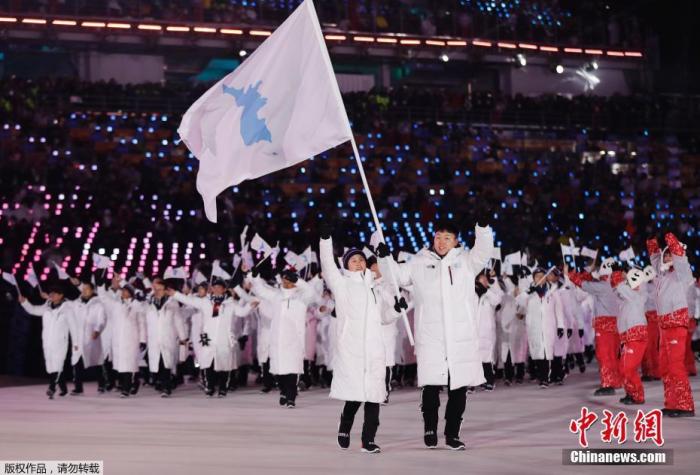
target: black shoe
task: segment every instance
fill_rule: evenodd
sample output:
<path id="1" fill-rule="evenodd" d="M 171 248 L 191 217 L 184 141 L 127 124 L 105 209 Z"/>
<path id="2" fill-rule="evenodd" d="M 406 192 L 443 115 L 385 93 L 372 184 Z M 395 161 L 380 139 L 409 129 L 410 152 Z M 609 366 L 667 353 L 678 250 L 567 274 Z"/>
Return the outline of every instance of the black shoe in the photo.
<path id="1" fill-rule="evenodd" d="M 389 397 L 388 394 L 382 404 L 383 405 L 388 405 L 389 401 Z"/>
<path id="2" fill-rule="evenodd" d="M 465 443 L 461 441 L 457 438 L 446 438 L 446 444 L 449 449 L 452 450 L 458 451 L 459 450 L 465 450 L 466 448 Z"/>
<path id="3" fill-rule="evenodd" d="M 129 392 L 123 391 L 122 391 L 120 395 L 121 398 L 128 398 L 129 396 Z"/>
<path id="4" fill-rule="evenodd" d="M 644 404 L 645 401 L 637 401 L 630 397 L 630 398 L 624 401 L 621 402 L 626 405 L 640 405 Z"/>
<path id="5" fill-rule="evenodd" d="M 366 442 L 368 443 L 363 443 L 361 450 L 364 453 L 374 454 L 382 452 L 381 451 L 379 446 L 378 446 L 373 442 Z"/>
<path id="6" fill-rule="evenodd" d="M 515 383 L 518 384 L 523 384 L 523 382 L 524 382 L 522 378 L 519 378 L 515 380 Z"/>
<path id="7" fill-rule="evenodd" d="M 586 370 L 586 366 L 582 364 L 583 365 L 579 365 L 579 369 L 580 373 L 585 373 Z"/>
<path id="8" fill-rule="evenodd" d="M 70 394 L 72 396 L 82 395 L 83 394 L 83 390 L 81 389 L 75 389 L 71 391 Z"/>
<path id="9" fill-rule="evenodd" d="M 107 385 L 106 385 L 104 389 L 109 392 L 111 392 L 115 387 L 116 386 L 112 383 L 111 383 Z"/>
<path id="10" fill-rule="evenodd" d="M 289 409 L 295 408 L 295 403 L 294 401 L 290 401 L 288 400 L 286 404 L 286 407 Z"/>
<path id="11" fill-rule="evenodd" d="M 53 389 L 48 389 L 46 392 L 46 394 L 50 400 L 54 399 L 55 390 Z"/>
<path id="12" fill-rule="evenodd" d="M 171 396 L 171 391 L 162 391 L 160 395 L 161 398 L 170 398 Z"/>
<path id="13" fill-rule="evenodd" d="M 539 387 L 541 389 L 545 389 L 549 388 L 549 383 L 547 382 L 540 382 Z"/>
<path id="14" fill-rule="evenodd" d="M 272 391 L 273 387 L 263 387 L 265 388 L 261 389 L 261 393 L 266 394 Z"/>
<path id="15" fill-rule="evenodd" d="M 213 389 L 211 390 L 207 390 L 205 391 L 205 395 L 208 397 L 213 397 L 215 392 Z"/>
<path id="16" fill-rule="evenodd" d="M 504 382 L 505 386 L 509 387 L 513 384 L 512 380 L 505 380 Z"/>
<path id="17" fill-rule="evenodd" d="M 352 419 L 344 419 L 342 413 L 341 414 L 338 430 L 338 444 L 341 449 L 346 450 L 350 445 L 350 434 L 354 420 Z"/>
<path id="18" fill-rule="evenodd" d="M 693 417 L 695 416 L 695 412 L 693 411 L 679 410 L 671 410 L 668 414 L 664 414 L 670 417 L 674 418 L 683 417 Z"/>
<path id="19" fill-rule="evenodd" d="M 343 450 L 347 450 L 349 448 L 350 444 L 350 433 L 348 432 L 338 432 L 337 439 L 338 446 Z"/>
<path id="20" fill-rule="evenodd" d="M 283 396 L 281 396 L 279 400 L 279 405 L 281 406 L 285 406 L 287 403 L 287 398 Z"/>
<path id="21" fill-rule="evenodd" d="M 495 389 L 495 385 L 494 384 L 486 383 L 487 384 L 483 384 L 482 387 L 486 392 L 491 392 Z"/>
<path id="22" fill-rule="evenodd" d="M 651 376 L 647 375 L 641 377 L 641 381 L 646 382 L 650 382 L 655 380 L 655 378 Z"/>
<path id="23" fill-rule="evenodd" d="M 67 388 L 61 388 L 59 394 L 60 397 L 63 397 L 67 395 L 68 393 L 68 392 Z"/>
<path id="24" fill-rule="evenodd" d="M 606 387 L 600 387 L 594 392 L 594 396 L 606 396 L 613 395 L 615 394 L 615 390 L 614 388 Z"/>
<path id="25" fill-rule="evenodd" d="M 227 396 L 227 391 L 219 391 L 218 393 L 218 397 L 221 398 L 223 398 Z"/>
<path id="26" fill-rule="evenodd" d="M 433 449 L 437 447 L 438 441 L 437 434 L 435 430 L 427 430 L 424 434 L 424 442 L 427 448 Z"/>
<path id="27" fill-rule="evenodd" d="M 473 387 L 467 387 L 467 394 L 473 394 L 475 392 L 475 388 Z"/>
<path id="28" fill-rule="evenodd" d="M 138 392 L 140 388 L 140 383 L 137 379 L 133 384 L 131 388 L 130 393 L 132 395 L 136 395 Z"/>

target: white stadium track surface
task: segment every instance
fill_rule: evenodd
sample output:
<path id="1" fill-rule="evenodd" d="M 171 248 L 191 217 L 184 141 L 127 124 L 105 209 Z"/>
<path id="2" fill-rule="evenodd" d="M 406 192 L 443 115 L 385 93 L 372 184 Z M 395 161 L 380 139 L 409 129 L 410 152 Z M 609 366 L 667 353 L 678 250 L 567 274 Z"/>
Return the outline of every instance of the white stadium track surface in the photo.
<path id="1" fill-rule="evenodd" d="M 674 450 L 674 466 L 562 466 L 562 448 L 577 448 L 577 436 L 568 431 L 569 420 L 578 417 L 583 403 L 600 416 L 604 408 L 625 409 L 629 418 L 627 448 L 656 448 L 652 442 L 638 444 L 633 441 L 633 420 L 638 406 L 624 406 L 616 401 L 623 396 L 592 398 L 598 379 L 593 365 L 583 376 L 575 372 L 564 385 L 541 390 L 533 382 L 508 388 L 499 383 L 493 393 L 479 392 L 468 397 L 466 417 L 461 434 L 468 447 L 465 453 L 445 450 L 441 436 L 439 450 L 426 450 L 423 445 L 418 389 L 403 389 L 393 392 L 390 405 L 381 408 L 381 423 L 376 440 L 383 452 L 375 456 L 359 452 L 362 410 L 357 413 L 350 450 L 343 452 L 336 446 L 336 430 L 342 403 L 327 398 L 327 390 L 314 389 L 299 394 L 295 410 L 278 407 L 278 393 L 260 394 L 256 388 L 240 389 L 221 399 L 207 399 L 191 382 L 175 391 L 172 398 L 163 400 L 148 386 L 133 398 L 120 399 L 116 392 L 98 396 L 94 383 L 86 385 L 86 395 L 47 400 L 44 385 L 0 388 L 0 460 L 104 460 L 105 474 L 321 474 L 336 473 L 359 474 L 456 474 L 655 473 L 697 473 L 700 462 L 700 418 L 664 419 L 665 448 Z M 647 398 L 644 410 L 662 407 L 662 383 L 645 383 Z M 588 432 L 590 447 L 617 447 L 600 442 L 600 419 Z M 690 378 L 698 407 L 700 377 Z M 446 402 L 442 393 L 441 416 Z"/>

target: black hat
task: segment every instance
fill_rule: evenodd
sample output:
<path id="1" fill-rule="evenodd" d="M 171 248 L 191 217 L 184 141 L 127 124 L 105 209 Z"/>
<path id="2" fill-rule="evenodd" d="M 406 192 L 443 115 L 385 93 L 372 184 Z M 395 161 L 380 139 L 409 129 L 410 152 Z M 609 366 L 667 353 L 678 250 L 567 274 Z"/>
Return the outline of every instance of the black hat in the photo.
<path id="1" fill-rule="evenodd" d="M 289 269 L 282 271 L 281 276 L 282 278 L 291 282 L 296 283 L 298 280 L 298 274 L 294 271 L 290 269 Z"/>
<path id="2" fill-rule="evenodd" d="M 348 268 L 348 263 L 351 258 L 356 255 L 361 255 L 366 262 L 366 258 L 362 250 L 356 248 L 352 248 L 347 251 L 342 258 L 343 267 L 346 269 Z"/>

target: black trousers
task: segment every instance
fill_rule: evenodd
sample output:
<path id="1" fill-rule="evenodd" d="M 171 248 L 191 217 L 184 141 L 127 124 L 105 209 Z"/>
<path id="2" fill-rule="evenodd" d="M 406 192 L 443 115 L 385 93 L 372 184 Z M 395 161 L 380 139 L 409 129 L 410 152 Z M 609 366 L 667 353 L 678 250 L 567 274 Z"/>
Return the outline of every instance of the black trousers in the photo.
<path id="1" fill-rule="evenodd" d="M 563 381 L 564 377 L 564 362 L 563 357 L 559 357 L 555 356 L 552 361 L 551 366 L 551 382 L 559 382 Z"/>
<path id="2" fill-rule="evenodd" d="M 322 387 L 330 387 L 332 380 L 333 375 L 332 371 L 329 371 L 325 365 L 320 365 L 322 366 L 318 366 L 319 370 L 319 380 Z"/>
<path id="3" fill-rule="evenodd" d="M 493 365 L 491 362 L 482 362 L 482 364 L 485 380 L 486 378 L 486 384 L 493 385 L 495 382 L 495 375 Z"/>
<path id="4" fill-rule="evenodd" d="M 380 405 L 378 403 L 366 402 L 364 404 L 364 420 L 362 432 L 362 441 L 363 445 L 374 442 L 379 422 Z M 347 401 L 341 414 L 341 426 L 349 432 L 352 426 L 356 414 L 360 407 L 363 403 L 355 401 Z"/>
<path id="5" fill-rule="evenodd" d="M 135 373 L 127 372 L 119 373 L 119 381 L 122 394 L 129 394 L 134 386 L 137 384 L 137 377 Z"/>
<path id="6" fill-rule="evenodd" d="M 83 384 L 85 380 L 93 377 L 97 380 L 98 388 L 104 389 L 106 383 L 103 368 L 97 367 L 85 368 L 83 356 L 81 357 L 77 363 L 73 367 L 73 374 L 74 390 L 78 392 L 83 392 Z"/>
<path id="7" fill-rule="evenodd" d="M 387 395 L 391 392 L 391 383 L 392 371 L 392 367 L 386 367 L 385 382 L 385 384 Z"/>
<path id="8" fill-rule="evenodd" d="M 65 377 L 65 373 L 62 371 L 59 372 L 49 373 L 48 378 L 49 376 L 49 391 L 55 392 L 57 384 L 62 393 L 67 391 Z"/>
<path id="9" fill-rule="evenodd" d="M 445 412 L 445 419 L 446 423 L 444 433 L 447 438 L 458 438 L 463 416 L 466 406 L 466 386 L 452 390 L 448 390 L 448 399 Z M 422 391 L 421 398 L 421 410 L 423 414 L 425 432 L 432 431 L 437 432 L 439 413 L 440 399 L 439 394 L 442 386 L 425 386 Z"/>
<path id="10" fill-rule="evenodd" d="M 274 378 L 270 372 L 270 362 L 269 358 L 264 362 L 262 364 L 262 380 L 263 388 L 270 389 L 274 388 L 275 382 Z"/>
<path id="11" fill-rule="evenodd" d="M 162 356 L 159 359 L 159 364 L 157 376 L 161 391 L 169 395 L 172 392 L 173 378 L 171 370 L 165 367 L 164 362 Z"/>
<path id="12" fill-rule="evenodd" d="M 545 359 L 541 360 L 533 360 L 535 368 L 537 380 L 541 383 L 549 383 L 550 361 Z"/>
<path id="13" fill-rule="evenodd" d="M 85 375 L 85 370 L 84 363 L 82 355 L 77 363 L 73 367 L 73 376 L 74 390 L 77 392 L 83 392 L 83 383 Z"/>
<path id="14" fill-rule="evenodd" d="M 312 385 L 311 371 L 312 361 L 304 359 L 303 363 L 303 367 L 304 371 L 300 379 L 304 384 L 305 388 L 309 389 Z"/>
<path id="15" fill-rule="evenodd" d="M 101 381 L 103 381 L 103 385 L 104 389 L 110 390 L 114 388 L 117 377 L 117 373 L 114 370 L 112 361 L 108 358 L 106 358 L 102 365 L 101 370 Z M 100 379 L 98 379 L 98 384 L 99 386 Z"/>
<path id="16" fill-rule="evenodd" d="M 298 374 L 287 374 L 283 375 L 277 375 L 280 391 L 281 396 L 285 397 L 288 401 L 295 402 L 297 395 L 297 384 Z"/>
<path id="17" fill-rule="evenodd" d="M 524 377 L 525 369 L 525 363 L 519 363 L 513 364 L 511 359 L 511 355 L 509 351 L 504 367 L 505 380 L 512 382 L 514 377 L 516 381 L 523 381 Z"/>
<path id="18" fill-rule="evenodd" d="M 215 392 L 218 386 L 219 393 L 227 394 L 231 373 L 230 371 L 215 371 L 213 362 L 212 365 L 204 370 L 204 379 L 207 392 L 211 393 Z"/>

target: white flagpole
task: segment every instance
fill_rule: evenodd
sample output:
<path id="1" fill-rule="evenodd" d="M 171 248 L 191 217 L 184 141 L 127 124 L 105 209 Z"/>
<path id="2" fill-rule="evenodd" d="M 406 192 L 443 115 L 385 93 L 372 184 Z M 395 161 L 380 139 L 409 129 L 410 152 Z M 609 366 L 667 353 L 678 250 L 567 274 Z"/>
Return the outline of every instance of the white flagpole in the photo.
<path id="1" fill-rule="evenodd" d="M 367 199 L 369 204 L 374 223 L 382 243 L 385 241 L 381 225 L 377 215 L 374 203 L 366 177 L 354 136 L 351 137 L 351 142 L 354 154 Z M 414 338 L 411 330 L 410 325 L 405 309 L 401 308 L 401 312 L 402 318 L 411 346 L 415 346 Z M 399 300 L 401 296 L 398 283 L 390 265 L 389 268 L 389 277 L 395 293 Z"/>
<path id="2" fill-rule="evenodd" d="M 263 259 L 258 262 L 253 268 L 254 269 L 258 267 L 258 266 L 264 262 L 271 256 L 272 252 L 268 253 L 270 254 L 265 255 Z"/>
<path id="3" fill-rule="evenodd" d="M 42 288 L 40 284 L 40 279 L 34 268 L 33 264 L 34 263 L 30 264 L 32 271 L 37 281 L 37 285 L 40 293 L 44 293 Z"/>

